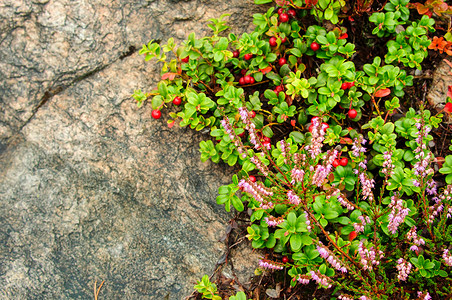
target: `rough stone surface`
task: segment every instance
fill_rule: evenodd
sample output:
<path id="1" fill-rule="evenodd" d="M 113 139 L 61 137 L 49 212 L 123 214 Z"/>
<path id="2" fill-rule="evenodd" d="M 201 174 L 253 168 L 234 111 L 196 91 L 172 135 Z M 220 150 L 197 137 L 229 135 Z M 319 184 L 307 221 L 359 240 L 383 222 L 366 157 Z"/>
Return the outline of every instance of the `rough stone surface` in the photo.
<path id="1" fill-rule="evenodd" d="M 448 86 L 452 86 L 452 76 L 450 73 L 452 69 L 448 64 L 443 61 L 439 64 L 433 75 L 433 83 L 431 86 L 427 95 L 427 98 L 430 104 L 438 111 L 442 110 L 444 107 L 446 102 L 448 90 Z M 448 121 L 452 121 L 450 117 Z"/>
<path id="2" fill-rule="evenodd" d="M 228 216 L 215 202 L 218 186 L 229 182 L 232 170 L 222 165 L 199 162 L 198 145 L 203 136 L 187 129 L 166 127 L 164 120 L 150 120 L 150 105 L 138 109 L 129 96 L 135 88 L 146 89 L 157 81 L 158 68 L 153 64 L 147 63 L 132 50 L 152 38 L 164 40 L 175 35 L 182 40 L 191 30 L 202 36 L 206 31 L 206 20 L 226 12 L 233 13 L 229 22 L 242 31 L 251 26 L 251 16 L 255 7 L 252 0 L 125 1 L 14 0 L 0 6 L 0 261 L 0 299 L 93 299 L 93 282 L 106 280 L 99 296 L 104 299 L 181 299 L 190 293 L 194 282 L 206 273 L 211 273 L 225 246 L 217 241 L 223 234 Z"/>
<path id="3" fill-rule="evenodd" d="M 38 108 L 54 94 L 115 62 L 129 53 L 135 51 L 151 39 L 164 40 L 172 36 L 182 40 L 186 38 L 189 32 L 195 32 L 200 36 L 210 32 L 206 25 L 208 18 L 216 18 L 225 13 L 230 13 L 230 21 L 232 32 L 245 31 L 252 25 L 251 16 L 258 9 L 251 0 L 216 1 L 210 0 L 190 0 L 186 1 L 166 0 L 140 0 L 136 1 L 120 0 L 107 1 L 97 0 L 88 1 L 54 0 L 15 0 L 0 4 L 0 143 L 4 148 L 10 138 L 19 131 L 30 119 Z"/>

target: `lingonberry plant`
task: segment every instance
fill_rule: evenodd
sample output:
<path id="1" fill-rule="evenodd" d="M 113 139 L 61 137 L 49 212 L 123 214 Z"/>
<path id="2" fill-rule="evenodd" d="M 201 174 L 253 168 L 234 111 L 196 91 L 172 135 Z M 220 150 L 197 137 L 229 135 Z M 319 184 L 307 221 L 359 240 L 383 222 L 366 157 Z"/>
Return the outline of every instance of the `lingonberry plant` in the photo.
<path id="1" fill-rule="evenodd" d="M 443 114 L 432 115 L 420 99 L 410 108 L 411 100 L 406 95 L 407 87 L 413 86 L 415 70 L 420 71 L 427 58 L 431 35 L 435 30 L 435 20 L 427 14 L 421 16 L 412 14 L 410 0 L 358 1 L 352 6 L 340 0 L 279 0 L 266 13 L 253 15 L 255 30 L 239 37 L 232 33 L 226 34 L 225 15 L 211 21 L 212 36 L 197 38 L 192 33 L 180 47 L 171 38 L 165 46 L 152 41 L 141 49 L 147 60 L 154 58 L 163 63 L 162 78 L 156 89 L 148 93 L 135 90 L 134 97 L 140 106 L 150 98 L 155 120 L 172 104 L 178 111 L 169 113 L 168 127 L 177 123 L 199 131 L 206 130 L 214 138 L 200 142 L 201 160 L 223 161 L 231 165 L 240 164 L 240 171 L 232 177 L 232 184 L 220 187 L 217 202 L 227 210 L 252 211 L 247 236 L 254 248 L 268 249 L 258 268 L 288 273 L 292 285 L 313 283 L 338 299 L 423 299 L 452 297 L 452 289 L 448 278 L 452 270 L 451 240 L 452 224 L 452 156 L 446 156 L 438 174 L 433 167 L 438 160 L 431 149 L 435 133 L 442 122 Z M 204 278 L 195 288 L 207 298 L 218 299 L 217 287 Z M 362 45 L 374 43 L 377 53 L 370 53 Z M 364 36 L 375 40 L 359 44 L 353 41 Z M 357 17 L 363 25 L 359 31 L 353 26 Z M 270 3 L 272 0 L 255 0 L 256 4 Z M 237 293 L 236 299 L 247 298 Z"/>

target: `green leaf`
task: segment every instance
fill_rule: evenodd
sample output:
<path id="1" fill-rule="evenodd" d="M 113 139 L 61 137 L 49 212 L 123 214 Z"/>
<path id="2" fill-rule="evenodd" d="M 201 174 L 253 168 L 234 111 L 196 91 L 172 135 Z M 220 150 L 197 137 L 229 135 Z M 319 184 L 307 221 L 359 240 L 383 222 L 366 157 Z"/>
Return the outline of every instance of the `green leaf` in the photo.
<path id="1" fill-rule="evenodd" d="M 301 249 L 302 243 L 302 236 L 298 234 L 292 234 L 290 238 L 290 244 L 292 251 L 297 252 Z"/>
<path id="2" fill-rule="evenodd" d="M 292 131 L 289 135 L 293 140 L 296 143 L 300 144 L 304 143 L 305 140 L 305 136 L 300 132 L 296 131 Z"/>
<path id="3" fill-rule="evenodd" d="M 308 235 L 303 235 L 301 238 L 303 245 L 311 245 L 313 242 L 312 238 Z"/>
<path id="4" fill-rule="evenodd" d="M 241 199 L 234 195 L 232 198 L 232 203 L 235 209 L 240 212 L 244 210 L 244 207 L 242 202 Z"/>
<path id="5" fill-rule="evenodd" d="M 290 226 L 295 227 L 296 223 L 297 220 L 296 215 L 294 212 L 290 212 L 287 217 L 287 221 Z"/>
<path id="6" fill-rule="evenodd" d="M 332 209 L 329 209 L 324 215 L 326 219 L 331 220 L 329 219 L 334 219 L 334 218 L 338 217 L 339 213 L 336 211 Z"/>

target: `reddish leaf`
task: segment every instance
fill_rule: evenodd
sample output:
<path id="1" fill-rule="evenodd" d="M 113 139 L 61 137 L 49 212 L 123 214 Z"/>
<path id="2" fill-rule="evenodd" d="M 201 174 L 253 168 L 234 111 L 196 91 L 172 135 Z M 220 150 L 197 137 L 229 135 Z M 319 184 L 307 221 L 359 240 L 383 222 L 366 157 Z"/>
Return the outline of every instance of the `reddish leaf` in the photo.
<path id="1" fill-rule="evenodd" d="M 306 0 L 306 7 L 316 6 L 315 5 L 317 4 L 318 0 Z"/>
<path id="2" fill-rule="evenodd" d="M 291 120 L 291 124 L 294 128 L 296 124 L 296 121 L 295 120 Z"/>
<path id="3" fill-rule="evenodd" d="M 357 234 L 356 231 L 353 231 L 349 233 L 349 241 L 351 241 L 356 238 Z"/>
<path id="4" fill-rule="evenodd" d="M 340 35 L 338 39 L 347 39 L 348 38 L 348 34 L 347 33 L 343 33 L 345 34 Z"/>
<path id="5" fill-rule="evenodd" d="M 391 92 L 392 91 L 388 88 L 384 88 L 386 89 L 381 89 L 377 91 L 376 90 L 375 97 L 384 97 L 390 94 Z"/>
<path id="6" fill-rule="evenodd" d="M 448 97 L 450 97 L 452 100 L 452 85 L 448 86 L 447 98 Z"/>
<path id="7" fill-rule="evenodd" d="M 448 113 L 452 113 L 452 103 L 449 102 L 448 104 L 447 102 L 444 108 L 444 111 Z"/>
<path id="8" fill-rule="evenodd" d="M 172 128 L 175 124 L 175 121 L 173 120 L 169 120 L 168 123 L 168 128 Z"/>
<path id="9" fill-rule="evenodd" d="M 260 70 L 263 74 L 264 76 L 267 72 L 268 73 L 273 69 L 271 68 L 273 67 L 269 66 L 263 69 L 259 69 L 259 72 Z"/>
<path id="10" fill-rule="evenodd" d="M 172 81 L 177 76 L 175 75 L 179 75 L 176 73 L 172 73 L 168 72 L 170 73 L 166 73 L 162 75 L 162 80 L 168 79 Z"/>

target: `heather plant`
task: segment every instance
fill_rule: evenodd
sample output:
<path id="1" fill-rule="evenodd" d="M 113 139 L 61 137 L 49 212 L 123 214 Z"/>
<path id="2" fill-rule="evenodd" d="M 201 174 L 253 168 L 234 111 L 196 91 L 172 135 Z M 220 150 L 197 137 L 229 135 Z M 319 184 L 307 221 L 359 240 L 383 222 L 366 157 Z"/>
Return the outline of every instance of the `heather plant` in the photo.
<path id="1" fill-rule="evenodd" d="M 253 248 L 268 250 L 259 263 L 260 271 L 288 272 L 292 286 L 309 284 L 326 289 L 338 299 L 426 299 L 452 296 L 449 279 L 452 263 L 450 251 L 452 202 L 452 156 L 446 156 L 439 175 L 432 166 L 436 159 L 429 146 L 443 118 L 441 114 L 434 115 L 419 102 L 415 107 L 407 107 L 406 88 L 414 85 L 414 69 L 421 70 L 432 46 L 428 35 L 435 31 L 435 21 L 428 14 L 418 17 L 412 15 L 410 9 L 415 7 L 406 0 L 393 0 L 383 3 L 381 11 L 370 13 L 360 34 L 374 35 L 382 46 L 379 52 L 360 61 L 355 58 L 363 51 L 349 37 L 353 16 L 360 17 L 370 11 L 374 1 L 357 1 L 353 7 L 336 0 L 278 0 L 266 13 L 253 15 L 255 31 L 239 36 L 224 33 L 228 28 L 223 17 L 210 20 L 211 36 L 197 38 L 193 33 L 179 46 L 171 39 L 165 44 L 151 41 L 140 50 L 146 60 L 155 59 L 163 64 L 161 80 L 152 92 L 135 91 L 134 96 L 140 106 L 150 99 L 153 118 L 158 119 L 166 108 L 173 106 L 178 111 L 169 113 L 168 127 L 178 125 L 209 133 L 212 138 L 200 143 L 201 159 L 241 166 L 231 183 L 220 187 L 217 203 L 225 206 L 225 210 L 251 211 L 247 235 Z M 207 299 L 219 299 L 217 288 L 205 275 L 195 288 Z M 254 0 L 259 5 L 271 0 Z M 393 117 L 396 112 L 404 112 L 397 119 Z M 244 293 L 230 299 L 246 298 Z"/>
<path id="2" fill-rule="evenodd" d="M 451 294 L 450 284 L 445 278 L 449 276 L 452 257 L 449 253 L 452 227 L 449 220 L 452 213 L 451 201 L 452 184 L 440 189 L 433 177 L 434 171 L 431 165 L 434 158 L 427 144 L 431 139 L 429 132 L 439 122 L 424 109 L 419 116 L 409 119 L 415 122 L 407 143 L 414 139 L 417 146 L 413 151 L 414 157 L 411 161 L 412 168 L 403 168 L 403 154 L 393 155 L 400 152 L 395 143 L 386 140 L 382 164 L 377 168 L 381 172 L 369 172 L 370 145 L 376 145 L 389 134 L 395 140 L 397 135 L 391 131 L 395 126 L 390 122 L 385 123 L 386 128 L 380 132 L 376 130 L 368 132 L 369 140 L 360 135 L 355 135 L 349 149 L 333 148 L 325 145 L 325 133 L 320 117 L 313 118 L 311 132 L 306 143 L 296 143 L 290 138 L 279 141 L 276 148 L 271 151 L 263 147 L 257 139 L 254 147 L 262 150 L 258 153 L 247 152 L 242 148 L 241 153 L 249 153 L 259 172 L 260 180 L 254 182 L 244 173 L 234 185 L 245 193 L 244 197 L 254 211 L 250 219 L 255 223 L 248 228 L 248 236 L 254 248 L 271 248 L 274 252 L 273 257 L 263 257 L 259 264 L 260 268 L 276 271 L 286 269 L 293 279 L 291 285 L 306 284 L 312 281 L 324 288 L 334 288 L 342 295 L 340 299 L 386 299 L 397 297 L 403 300 L 419 293 L 428 298 L 430 294 L 444 297 Z M 249 112 L 243 107 L 240 114 L 243 119 L 249 118 Z M 343 164 L 336 163 L 341 158 L 349 157 Z M 289 261 L 283 263 L 281 256 L 290 257 Z M 249 128 L 251 136 L 255 129 Z"/>

